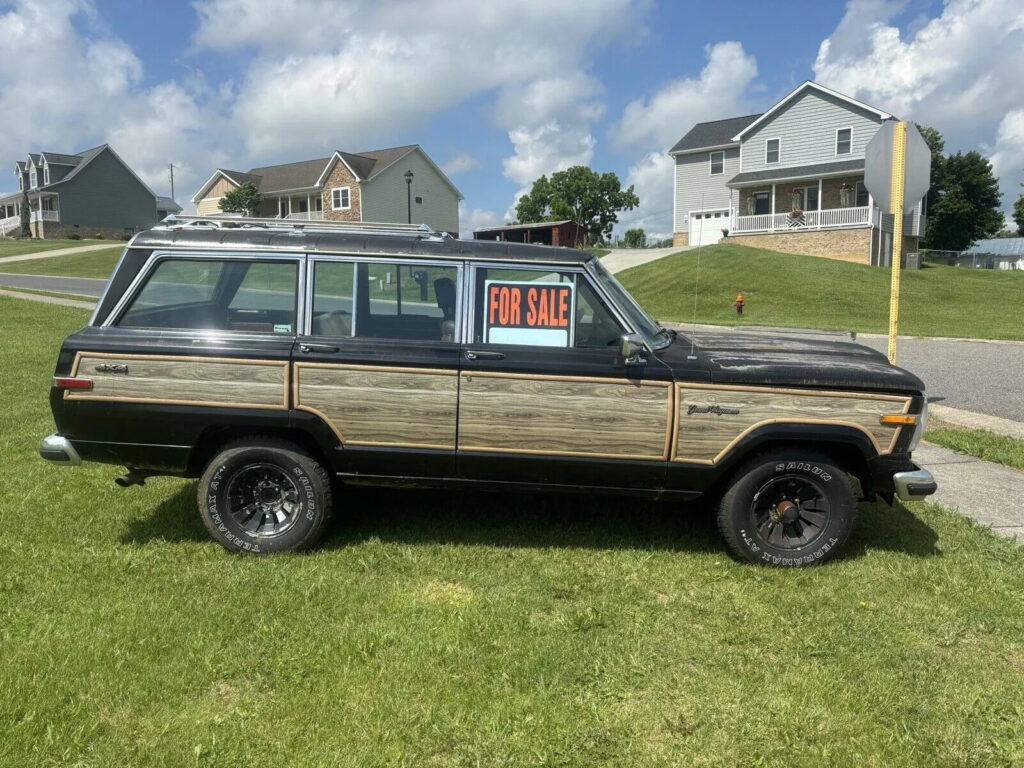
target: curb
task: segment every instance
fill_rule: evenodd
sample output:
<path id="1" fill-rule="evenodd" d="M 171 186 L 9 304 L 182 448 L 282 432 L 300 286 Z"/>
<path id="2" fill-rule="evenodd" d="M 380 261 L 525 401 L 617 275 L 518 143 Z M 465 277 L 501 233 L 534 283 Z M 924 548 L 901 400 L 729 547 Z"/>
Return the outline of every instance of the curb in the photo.
<path id="1" fill-rule="evenodd" d="M 92 302 L 79 301 L 75 300 L 40 294 L 23 293 L 0 288 L 0 296 L 4 296 L 12 298 L 22 299 L 83 309 L 91 310 L 95 308 L 96 304 Z"/>
<path id="2" fill-rule="evenodd" d="M 1003 418 L 972 412 L 935 403 L 929 405 L 929 415 L 934 418 L 960 427 L 976 429 L 984 429 L 1003 436 L 1020 439 L 1024 439 L 1024 423 Z"/>

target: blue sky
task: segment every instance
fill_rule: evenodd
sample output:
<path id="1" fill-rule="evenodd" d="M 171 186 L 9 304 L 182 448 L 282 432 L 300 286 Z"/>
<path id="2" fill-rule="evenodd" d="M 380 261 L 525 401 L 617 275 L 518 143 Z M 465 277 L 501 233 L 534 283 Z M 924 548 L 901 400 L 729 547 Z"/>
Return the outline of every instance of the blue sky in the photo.
<path id="1" fill-rule="evenodd" d="M 535 176 L 582 162 L 637 186 L 642 208 L 623 216 L 623 223 L 661 234 L 671 231 L 671 164 L 664 151 L 696 122 L 761 111 L 808 78 L 882 108 L 940 128 L 950 149 L 978 149 L 994 161 L 1010 208 L 1024 171 L 1024 5 L 1016 0 L 852 0 L 848 3 L 764 2 L 674 3 L 649 0 L 518 0 L 514 3 L 458 0 L 277 0 L 199 0 L 191 4 L 111 0 L 24 0 L 0 5 L 0 36 L 9 50 L 0 65 L 0 106 L 8 117 L 0 127 L 0 161 L 11 167 L 30 150 L 74 151 L 108 141 L 159 194 L 168 193 L 167 163 L 176 165 L 176 197 L 184 204 L 216 166 L 238 168 L 324 156 L 336 148 L 354 151 L 418 142 L 451 176 L 464 195 L 461 229 L 501 222 Z"/>

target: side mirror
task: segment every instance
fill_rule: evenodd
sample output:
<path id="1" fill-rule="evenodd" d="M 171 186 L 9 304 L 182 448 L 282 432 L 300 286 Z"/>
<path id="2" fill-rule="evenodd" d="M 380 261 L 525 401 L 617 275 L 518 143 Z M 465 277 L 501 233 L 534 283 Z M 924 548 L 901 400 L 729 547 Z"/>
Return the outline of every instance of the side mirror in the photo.
<path id="1" fill-rule="evenodd" d="M 642 337 L 638 334 L 626 334 L 621 337 L 621 354 L 624 359 L 624 363 L 627 367 L 631 366 L 646 365 L 647 360 L 642 354 L 648 352 L 647 347 Z"/>

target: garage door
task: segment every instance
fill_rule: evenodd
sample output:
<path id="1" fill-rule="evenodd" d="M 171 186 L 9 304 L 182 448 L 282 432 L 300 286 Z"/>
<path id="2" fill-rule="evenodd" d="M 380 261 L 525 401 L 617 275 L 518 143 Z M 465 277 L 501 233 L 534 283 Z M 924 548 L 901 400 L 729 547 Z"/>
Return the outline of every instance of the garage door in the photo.
<path id="1" fill-rule="evenodd" d="M 691 213 L 690 220 L 689 245 L 703 245 L 717 243 L 722 237 L 722 229 L 729 228 L 729 215 L 727 210 L 717 210 Z"/>

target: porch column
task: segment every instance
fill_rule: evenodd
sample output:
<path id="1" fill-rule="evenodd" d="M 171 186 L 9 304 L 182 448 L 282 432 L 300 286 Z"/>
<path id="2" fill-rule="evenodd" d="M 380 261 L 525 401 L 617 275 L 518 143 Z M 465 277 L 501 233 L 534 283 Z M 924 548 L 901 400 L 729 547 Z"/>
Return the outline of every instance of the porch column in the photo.
<path id="1" fill-rule="evenodd" d="M 822 215 L 821 217 L 823 194 L 823 179 L 819 176 L 818 185 L 817 212 L 816 222 L 817 220 L 817 228 L 821 230 L 821 223 Z"/>
<path id="2" fill-rule="evenodd" d="M 312 213 L 312 197 L 310 193 L 307 193 L 307 217 L 309 220 L 313 220 Z"/>
<path id="3" fill-rule="evenodd" d="M 775 232 L 775 221 L 774 217 L 776 212 L 776 184 L 773 182 L 771 190 L 771 206 L 770 231 Z"/>
<path id="4" fill-rule="evenodd" d="M 277 199 L 278 209 L 278 213 L 277 218 L 282 218 L 282 212 L 281 199 L 279 196 Z"/>

